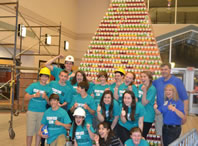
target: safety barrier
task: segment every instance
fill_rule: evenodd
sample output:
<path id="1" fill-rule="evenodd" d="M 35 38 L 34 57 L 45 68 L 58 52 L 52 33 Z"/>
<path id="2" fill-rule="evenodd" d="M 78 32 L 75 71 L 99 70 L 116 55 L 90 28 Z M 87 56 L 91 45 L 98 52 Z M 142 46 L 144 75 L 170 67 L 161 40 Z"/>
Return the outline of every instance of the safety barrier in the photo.
<path id="1" fill-rule="evenodd" d="M 196 129 L 195 128 L 193 129 L 192 130 L 181 137 L 179 138 L 169 145 L 170 146 L 198 146 L 198 133 Z"/>

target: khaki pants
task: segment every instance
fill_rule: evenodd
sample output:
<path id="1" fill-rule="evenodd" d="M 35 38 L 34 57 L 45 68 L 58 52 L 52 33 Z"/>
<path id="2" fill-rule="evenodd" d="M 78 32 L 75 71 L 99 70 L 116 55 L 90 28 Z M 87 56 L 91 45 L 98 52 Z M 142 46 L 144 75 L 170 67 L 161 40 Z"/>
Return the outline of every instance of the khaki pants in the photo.
<path id="1" fill-rule="evenodd" d="M 66 138 L 64 134 L 60 135 L 59 135 L 56 140 L 51 143 L 52 144 L 47 144 L 47 146 L 65 146 L 66 142 Z"/>

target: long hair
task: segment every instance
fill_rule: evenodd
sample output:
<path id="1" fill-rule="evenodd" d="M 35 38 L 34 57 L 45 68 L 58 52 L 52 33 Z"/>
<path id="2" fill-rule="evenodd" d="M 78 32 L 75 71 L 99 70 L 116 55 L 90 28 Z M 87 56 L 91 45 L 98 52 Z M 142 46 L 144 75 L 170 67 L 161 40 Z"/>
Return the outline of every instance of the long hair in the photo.
<path id="1" fill-rule="evenodd" d="M 74 120 L 72 126 L 73 126 L 72 137 L 72 141 L 74 141 L 75 137 L 75 133 L 78 125 L 76 123 L 74 118 Z M 82 123 L 82 127 L 84 128 L 85 122 L 85 118 Z"/>
<path id="2" fill-rule="evenodd" d="M 135 94 L 131 91 L 130 90 L 126 90 L 123 95 L 122 98 L 122 106 L 123 108 L 126 112 L 126 116 L 125 116 L 128 121 L 127 115 L 128 113 L 128 108 L 124 102 L 124 98 L 125 94 L 127 94 L 128 93 L 131 97 L 132 101 L 131 106 L 131 114 L 130 115 L 131 121 L 134 121 L 135 119 L 136 103 Z"/>
<path id="3" fill-rule="evenodd" d="M 153 79 L 152 72 L 148 71 L 144 71 L 140 73 L 142 74 L 146 74 L 148 76 L 149 80 L 149 86 L 147 88 L 147 92 L 150 87 L 151 87 Z"/>
<path id="4" fill-rule="evenodd" d="M 74 74 L 76 75 L 72 78 L 71 83 L 73 85 L 77 83 L 77 74 L 80 73 L 83 77 L 83 81 L 88 82 L 87 77 L 86 79 L 86 75 L 83 71 L 79 70 Z"/>
<path id="5" fill-rule="evenodd" d="M 165 90 L 168 88 L 171 88 L 173 92 L 173 97 L 171 98 L 175 101 L 177 101 L 179 98 L 177 90 L 175 86 L 171 84 L 167 84 L 164 89 Z M 168 98 L 165 96 L 165 92 L 164 93 L 165 100 Z"/>
<path id="6" fill-rule="evenodd" d="M 114 97 L 113 99 L 113 94 L 110 90 L 106 90 L 106 92 L 105 90 L 102 96 L 100 101 L 100 105 L 102 110 L 102 114 L 105 120 L 106 121 L 107 121 L 113 118 L 113 105 L 114 107 L 113 101 Z M 106 117 L 106 112 L 104 100 L 105 96 L 105 95 L 109 94 L 110 94 L 111 98 L 111 101 L 109 109 L 109 117 Z"/>
<path id="7" fill-rule="evenodd" d="M 101 122 L 98 126 L 98 130 L 101 124 L 102 125 L 103 125 L 104 128 L 108 128 L 106 129 L 109 130 L 108 137 L 107 135 L 107 139 L 105 142 L 105 139 L 100 137 L 99 135 L 99 142 L 100 146 L 107 146 L 111 145 L 111 138 L 115 136 L 114 132 L 113 132 L 109 123 L 107 122 Z"/>

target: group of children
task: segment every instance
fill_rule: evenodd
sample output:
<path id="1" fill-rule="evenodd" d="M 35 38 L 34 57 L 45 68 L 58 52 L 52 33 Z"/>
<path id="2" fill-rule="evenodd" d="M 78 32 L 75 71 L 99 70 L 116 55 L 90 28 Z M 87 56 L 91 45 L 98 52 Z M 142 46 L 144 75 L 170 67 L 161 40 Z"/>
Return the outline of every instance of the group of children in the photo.
<path id="1" fill-rule="evenodd" d="M 30 146 L 32 142 L 32 138 L 36 133 L 36 145 L 39 146 L 41 137 L 47 139 L 47 143 L 51 146 L 61 146 L 65 144 L 66 140 L 65 138 L 68 132 L 75 146 L 91 146 L 94 142 L 96 146 L 119 146 L 123 144 L 127 146 L 136 145 L 147 146 L 148 142 L 145 139 L 155 119 L 155 114 L 162 113 L 164 117 L 163 136 L 164 145 L 167 145 L 176 139 L 181 132 L 181 120 L 184 115 L 184 107 L 182 102 L 178 98 L 177 91 L 174 86 L 169 84 L 165 88 L 165 105 L 158 107 L 155 103 L 156 89 L 152 84 L 152 73 L 148 71 L 144 71 L 140 74 L 142 83 L 138 88 L 134 84 L 135 78 L 135 74 L 130 72 L 126 73 L 122 68 L 115 70 L 115 80 L 109 84 L 107 72 L 99 72 L 97 81 L 89 81 L 83 71 L 78 71 L 74 74 L 71 69 L 74 60 L 72 56 L 66 57 L 65 62 L 65 70 L 52 66 L 51 63 L 62 56 L 58 56 L 47 62 L 45 67 L 41 69 L 39 74 L 40 78 L 38 82 L 31 84 L 26 90 L 25 99 L 29 100 L 27 116 L 27 145 Z M 44 125 L 48 125 L 49 135 L 44 135 L 41 130 Z M 178 132 L 175 134 L 173 129 L 170 134 L 169 125 L 178 125 L 176 127 Z M 48 82 L 51 74 L 55 77 L 55 81 Z M 166 137 L 171 135 L 173 137 L 171 141 Z"/>

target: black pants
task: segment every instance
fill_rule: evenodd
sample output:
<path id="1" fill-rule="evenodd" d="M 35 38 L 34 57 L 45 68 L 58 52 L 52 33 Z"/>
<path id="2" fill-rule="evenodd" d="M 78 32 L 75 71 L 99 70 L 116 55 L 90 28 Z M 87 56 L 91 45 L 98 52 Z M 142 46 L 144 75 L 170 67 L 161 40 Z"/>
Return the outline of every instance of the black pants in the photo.
<path id="1" fill-rule="evenodd" d="M 164 146 L 168 146 L 170 144 L 180 136 L 181 132 L 181 126 L 176 126 L 172 125 L 171 127 L 171 125 L 167 126 L 168 125 L 163 125 L 162 131 L 162 135 Z"/>
<path id="2" fill-rule="evenodd" d="M 142 135 L 146 140 L 146 137 L 149 131 L 152 126 L 152 123 L 146 122 L 144 122 Z"/>
<path id="3" fill-rule="evenodd" d="M 124 144 L 126 140 L 130 139 L 130 131 L 127 131 L 129 130 L 125 128 L 118 124 L 117 125 L 116 129 L 117 133 L 118 138 L 119 137 L 123 144 Z"/>

